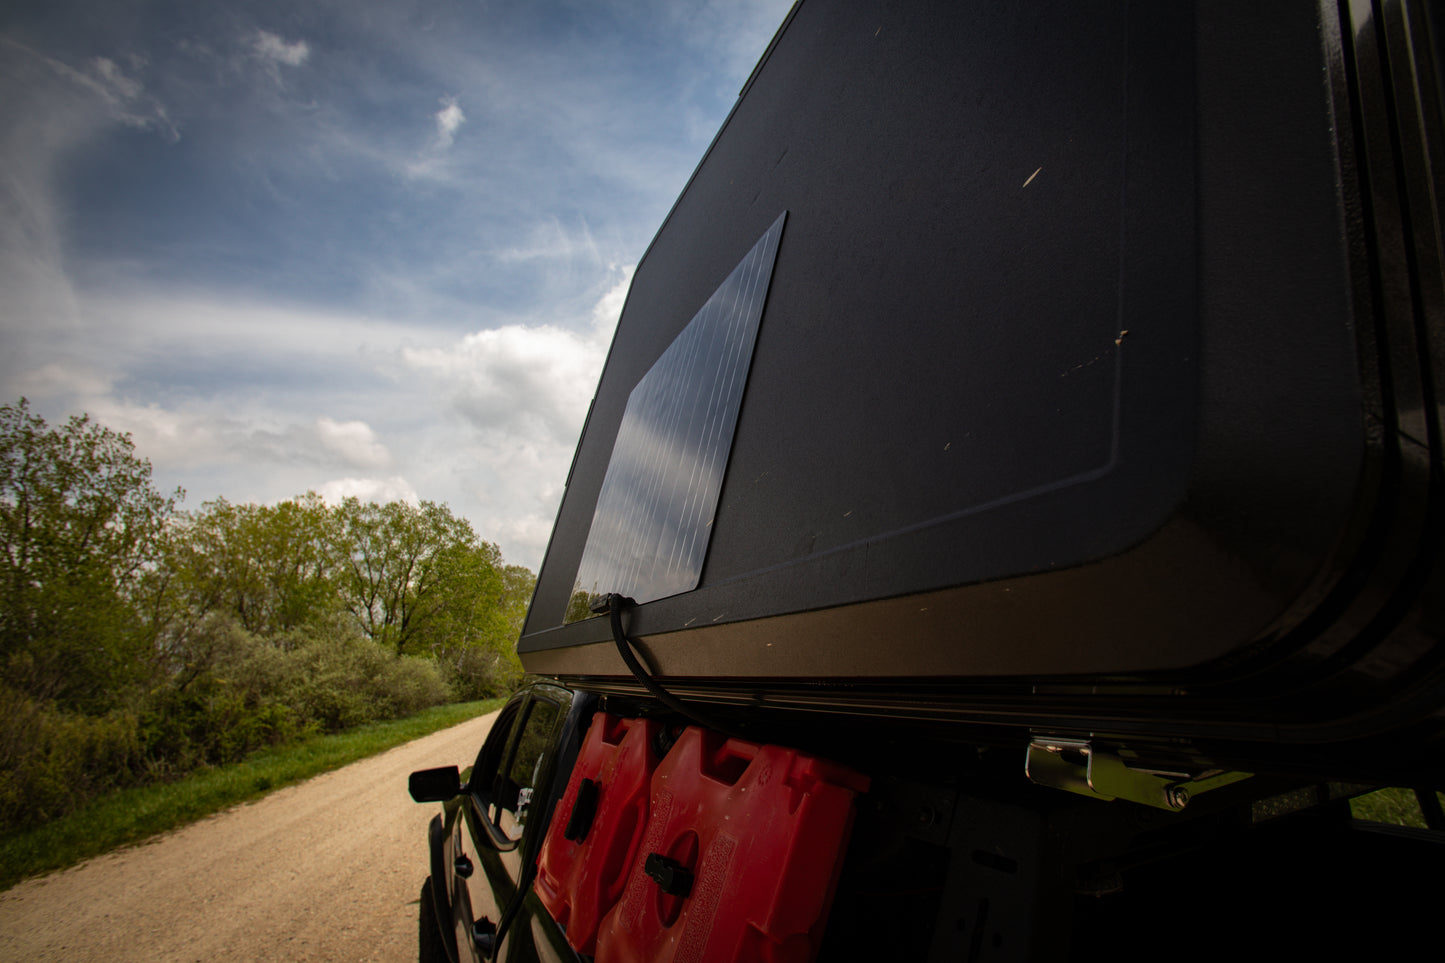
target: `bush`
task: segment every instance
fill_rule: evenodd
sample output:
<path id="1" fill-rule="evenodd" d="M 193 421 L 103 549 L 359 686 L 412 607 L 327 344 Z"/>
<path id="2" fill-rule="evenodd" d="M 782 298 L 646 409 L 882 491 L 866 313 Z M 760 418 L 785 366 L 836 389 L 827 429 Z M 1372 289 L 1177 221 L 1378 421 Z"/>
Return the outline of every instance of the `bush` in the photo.
<path id="1" fill-rule="evenodd" d="M 232 625 L 227 631 L 245 643 L 217 646 L 214 650 L 224 654 L 211 670 L 237 692 L 245 694 L 248 707 L 258 711 L 263 707 L 286 711 L 290 720 L 303 731 L 336 731 L 373 721 L 409 714 L 428 706 L 450 701 L 452 692 L 432 660 L 397 656 L 391 649 L 367 639 L 345 618 L 334 618 L 261 640 Z"/>
<path id="2" fill-rule="evenodd" d="M 452 685 L 461 701 L 471 701 L 505 696 L 516 689 L 524 674 L 514 654 L 504 655 L 478 646 L 461 650 L 449 667 Z"/>
<path id="3" fill-rule="evenodd" d="M 372 680 L 383 671 L 383 663 L 391 654 L 379 646 L 359 639 L 322 636 L 308 642 L 296 650 L 298 672 L 288 695 L 304 718 L 317 723 L 326 731 L 335 731 L 372 721 L 380 715 L 370 692 Z"/>
<path id="4" fill-rule="evenodd" d="M 428 707 L 454 701 L 455 694 L 437 663 L 429 657 L 403 656 L 392 660 L 378 681 L 377 697 L 386 708 L 386 719 L 409 715 Z"/>
<path id="5" fill-rule="evenodd" d="M 232 616 L 213 616 L 192 631 L 186 646 L 191 659 L 172 690 L 153 699 L 146 726 L 148 755 L 183 770 L 200 764 L 229 762 L 260 746 L 284 742 L 313 731 L 337 731 L 373 721 L 403 715 L 450 700 L 453 692 L 432 660 L 397 656 L 392 650 L 365 637 L 346 620 L 335 618 L 263 639 L 243 630 Z"/>
<path id="6" fill-rule="evenodd" d="M 135 715 L 123 710 L 114 710 L 102 716 L 89 716 L 60 708 L 56 703 L 37 700 L 9 686 L 0 686 L 0 832 L 44 822 L 72 811 L 101 792 L 129 782 L 140 755 Z"/>
<path id="7" fill-rule="evenodd" d="M 184 641 L 183 659 L 172 678 L 148 694 L 140 720 L 140 737 L 147 771 L 152 777 L 169 778 L 202 766 L 235 762 L 256 748 L 288 742 L 307 732 L 306 720 L 288 702 L 275 698 L 295 670 L 288 653 L 246 631 L 230 616 L 213 616 L 191 630 Z"/>
<path id="8" fill-rule="evenodd" d="M 332 732 L 371 722 L 409 715 L 428 707 L 452 701 L 454 693 L 442 669 L 431 658 L 400 655 L 367 637 L 338 619 L 267 639 L 246 632 L 232 616 L 215 616 L 195 625 L 172 641 L 172 665 L 150 691 L 131 690 L 127 706 L 104 715 L 86 715 L 34 697 L 0 681 L 0 832 L 42 822 L 73 810 L 108 789 L 142 782 L 173 779 L 204 766 L 235 763 L 257 748 L 282 744 L 317 731 Z"/>
<path id="9" fill-rule="evenodd" d="M 291 706 L 258 699 L 226 679 L 207 675 L 194 681 L 185 689 L 164 689 L 152 694 L 141 718 L 140 737 L 146 770 L 150 776 L 163 779 L 181 775 L 205 765 L 220 765 L 238 761 L 255 749 L 289 742 L 308 731 Z"/>
<path id="10" fill-rule="evenodd" d="M 308 639 L 291 652 L 296 664 L 288 699 L 303 717 L 330 732 L 382 719 L 396 717 L 451 700 L 452 690 L 434 662 L 429 659 L 396 655 L 389 647 L 350 633 L 328 631 Z"/>

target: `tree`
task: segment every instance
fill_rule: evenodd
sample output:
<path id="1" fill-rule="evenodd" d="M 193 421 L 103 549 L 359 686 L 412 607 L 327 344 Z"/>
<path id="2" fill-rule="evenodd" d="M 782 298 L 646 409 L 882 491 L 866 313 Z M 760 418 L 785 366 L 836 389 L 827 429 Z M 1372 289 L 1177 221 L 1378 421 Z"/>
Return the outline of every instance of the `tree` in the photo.
<path id="1" fill-rule="evenodd" d="M 439 663 L 447 667 L 463 698 L 481 698 L 501 694 L 513 687 L 523 674 L 515 648 L 535 580 L 531 571 L 521 566 L 503 564 L 495 544 L 482 542 L 468 551 L 456 553 L 452 561 L 456 568 L 449 579 L 435 617 L 417 639 Z"/>
<path id="2" fill-rule="evenodd" d="M 383 505 L 362 502 L 352 496 L 336 508 L 341 520 L 336 530 L 342 562 L 338 583 L 343 602 L 372 639 L 388 644 L 399 653 L 422 647 L 418 640 L 439 630 L 439 624 L 450 619 L 449 606 L 495 575 L 494 546 L 480 542 L 467 521 L 452 514 L 446 506 L 423 500 L 417 507 L 397 500 Z"/>
<path id="3" fill-rule="evenodd" d="M 183 491 L 164 496 L 152 486 L 150 462 L 136 457 L 130 436 L 93 423 L 88 416 L 73 416 L 63 427 L 52 429 L 21 400 L 0 409 L 0 653 L 6 680 L 40 698 L 53 698 L 77 707 L 100 708 L 123 682 L 135 676 L 144 664 L 152 628 L 136 610 L 156 562 L 163 532 Z"/>
<path id="4" fill-rule="evenodd" d="M 337 537 L 338 516 L 314 492 L 273 505 L 232 504 L 223 498 L 204 504 L 199 512 L 182 515 L 174 526 L 169 540 L 168 563 L 175 580 L 174 591 L 184 604 L 191 623 L 219 610 L 233 615 L 243 629 L 257 635 L 270 636 L 324 620 L 336 611 L 338 603 L 333 577 L 341 561 Z"/>
<path id="5" fill-rule="evenodd" d="M 504 615 L 507 620 L 509 640 L 514 643 L 519 639 L 536 585 L 536 576 L 532 571 L 521 565 L 507 565 L 503 571 L 505 590 L 503 598 Z"/>
<path id="6" fill-rule="evenodd" d="M 329 507 L 314 493 L 272 506 L 232 504 L 220 498 L 176 519 L 171 526 L 165 567 L 173 609 L 159 645 L 181 687 L 209 665 L 207 619 L 220 614 L 254 637 L 286 649 L 313 631 L 326 632 L 336 613 L 348 613 L 361 633 L 397 654 L 426 654 L 438 661 L 467 694 L 497 694 L 521 675 L 514 647 L 535 579 L 529 569 L 504 564 L 497 546 L 479 539 L 468 522 L 437 503 L 366 503 L 354 498 Z"/>

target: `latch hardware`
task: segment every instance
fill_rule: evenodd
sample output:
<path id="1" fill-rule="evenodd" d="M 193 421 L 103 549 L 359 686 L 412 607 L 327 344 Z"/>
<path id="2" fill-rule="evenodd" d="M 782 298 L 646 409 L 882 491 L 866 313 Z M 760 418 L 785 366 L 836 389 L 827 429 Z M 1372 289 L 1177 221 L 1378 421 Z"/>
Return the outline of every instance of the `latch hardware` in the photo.
<path id="1" fill-rule="evenodd" d="M 588 834 L 596 815 L 599 799 L 599 787 L 597 782 L 591 779 L 583 778 L 579 784 L 570 816 L 564 830 L 564 840 L 581 843 Z"/>
<path id="2" fill-rule="evenodd" d="M 1030 743 L 1026 760 L 1026 776 L 1035 783 L 1106 800 L 1120 799 L 1170 811 L 1183 810 L 1194 796 L 1251 777 L 1250 773 L 1216 770 L 1196 774 L 1130 767 L 1120 755 L 1095 749 L 1089 741 L 1069 738 L 1037 737 Z"/>
<path id="3" fill-rule="evenodd" d="M 656 882 L 663 893 L 684 898 L 690 896 L 693 880 L 692 873 L 681 864 L 660 854 L 652 853 L 647 856 L 644 865 L 645 873 Z"/>

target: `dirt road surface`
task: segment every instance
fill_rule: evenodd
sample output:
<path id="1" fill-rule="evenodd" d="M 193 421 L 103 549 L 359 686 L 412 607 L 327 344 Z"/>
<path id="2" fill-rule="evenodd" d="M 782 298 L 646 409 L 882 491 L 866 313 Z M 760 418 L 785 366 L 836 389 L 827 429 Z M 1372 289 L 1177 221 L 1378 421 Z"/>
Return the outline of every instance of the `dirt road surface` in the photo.
<path id="1" fill-rule="evenodd" d="M 472 762 L 496 714 L 491 713 L 217 815 L 154 840 L 0 892 L 0 961 L 316 961 L 404 961 L 416 959 L 417 898 L 427 871 L 426 825 L 440 806 L 413 804 L 406 792 L 406 776 L 415 769 Z"/>

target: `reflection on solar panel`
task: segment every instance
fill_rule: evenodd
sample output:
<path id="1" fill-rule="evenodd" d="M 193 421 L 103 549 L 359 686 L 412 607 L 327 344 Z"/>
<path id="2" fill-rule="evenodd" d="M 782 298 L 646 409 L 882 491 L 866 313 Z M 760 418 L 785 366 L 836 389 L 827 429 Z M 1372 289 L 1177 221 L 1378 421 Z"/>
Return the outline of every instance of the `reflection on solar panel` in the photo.
<path id="1" fill-rule="evenodd" d="M 597 503 L 566 619 L 587 618 L 586 599 L 617 592 L 641 603 L 692 590 L 698 585 L 786 212 L 774 222 L 631 392 Z"/>

